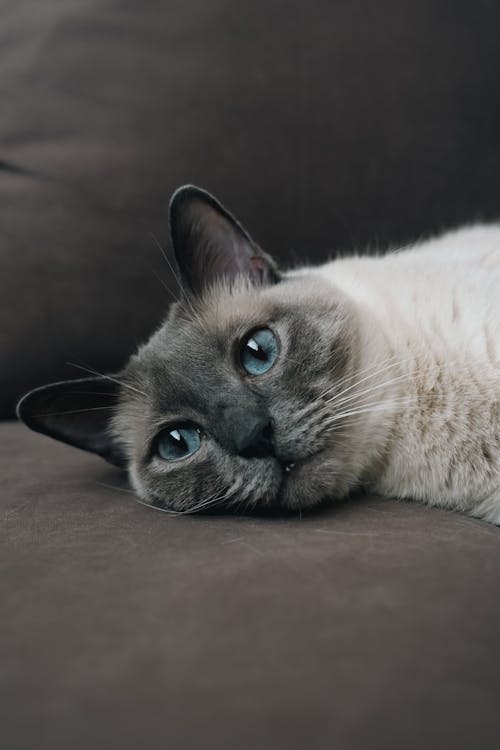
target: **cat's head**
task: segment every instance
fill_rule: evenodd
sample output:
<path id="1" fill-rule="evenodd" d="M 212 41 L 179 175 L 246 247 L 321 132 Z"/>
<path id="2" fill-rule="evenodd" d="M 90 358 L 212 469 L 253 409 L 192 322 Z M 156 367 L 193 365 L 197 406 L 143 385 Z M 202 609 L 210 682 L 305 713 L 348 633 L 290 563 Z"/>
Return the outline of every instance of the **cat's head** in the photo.
<path id="1" fill-rule="evenodd" d="M 99 454 L 111 462 L 127 468 L 133 485 L 141 499 L 157 507 L 183 511 L 215 506 L 300 508 L 346 493 L 352 481 L 352 440 L 337 428 L 330 401 L 357 369 L 359 351 L 356 315 L 348 302 L 314 272 L 279 273 L 272 259 L 262 251 L 234 218 L 209 193 L 188 185 L 174 193 L 170 208 L 170 226 L 182 293 L 179 301 L 173 304 L 164 323 L 119 373 L 52 384 L 32 391 L 22 399 L 17 410 L 21 419 L 34 430 Z"/>

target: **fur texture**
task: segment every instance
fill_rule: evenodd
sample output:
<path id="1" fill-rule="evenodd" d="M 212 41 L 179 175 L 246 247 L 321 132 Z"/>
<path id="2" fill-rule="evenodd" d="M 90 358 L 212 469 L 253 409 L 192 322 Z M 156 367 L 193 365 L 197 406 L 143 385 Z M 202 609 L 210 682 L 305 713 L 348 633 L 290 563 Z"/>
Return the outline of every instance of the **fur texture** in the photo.
<path id="1" fill-rule="evenodd" d="M 185 188 L 173 203 L 174 244 L 185 293 L 171 309 L 165 322 L 109 383 L 114 383 L 111 419 L 91 429 L 108 438 L 107 455 L 127 465 L 132 484 L 143 502 L 174 512 L 189 512 L 215 506 L 304 508 L 366 488 L 383 495 L 423 501 L 436 506 L 458 510 L 500 524 L 500 226 L 472 226 L 381 257 L 352 257 L 280 274 L 269 257 L 259 249 L 239 224 L 212 197 L 195 188 Z M 279 356 L 267 373 L 253 377 L 242 371 L 238 361 L 239 346 L 249 332 L 262 327 L 272 329 L 279 343 Z M 154 447 L 160 429 L 185 422 L 197 425 L 202 433 L 201 448 L 182 460 L 164 461 Z M 266 453 L 248 457 L 235 450 L 234 431 L 255 413 L 265 414 L 272 428 L 272 445 Z M 79 439 L 61 427 L 44 428 L 32 417 L 37 398 L 29 394 L 19 413 L 32 427 L 77 444 Z M 60 389 L 44 390 L 55 402 Z"/>

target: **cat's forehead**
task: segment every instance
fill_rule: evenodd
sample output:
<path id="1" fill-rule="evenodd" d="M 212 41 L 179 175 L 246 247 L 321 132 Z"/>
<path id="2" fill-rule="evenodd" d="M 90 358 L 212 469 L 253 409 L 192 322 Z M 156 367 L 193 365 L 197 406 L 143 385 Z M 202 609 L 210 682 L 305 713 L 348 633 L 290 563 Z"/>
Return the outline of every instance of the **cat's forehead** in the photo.
<path id="1" fill-rule="evenodd" d="M 288 340 L 315 342 L 317 338 L 311 328 L 315 314 L 311 306 L 311 299 L 315 299 L 315 307 L 320 318 L 332 325 L 335 318 L 334 311 L 325 317 L 322 313 L 322 306 L 317 300 L 316 284 L 310 289 L 299 279 L 286 280 L 275 285 L 256 287 L 244 279 L 229 286 L 222 282 L 208 289 L 202 297 L 194 300 L 187 297 L 172 305 L 168 316 L 163 324 L 130 362 L 129 373 L 137 380 L 148 379 L 153 391 L 174 392 L 178 394 L 194 392 L 212 383 L 214 387 L 220 386 L 231 370 L 231 353 L 245 335 L 259 327 L 272 327 L 284 344 Z"/>
<path id="2" fill-rule="evenodd" d="M 208 330 L 216 336 L 223 335 L 242 326 L 259 324 L 279 313 L 279 307 L 275 287 L 255 287 L 243 278 L 240 282 L 229 287 L 223 283 L 211 287 L 194 306 L 189 300 L 183 300 L 182 309 L 183 313 L 198 332 L 200 323 L 204 332 Z"/>
<path id="3" fill-rule="evenodd" d="M 156 347 L 161 342 L 178 356 L 188 346 L 219 346 L 235 336 L 242 335 L 254 326 L 266 324 L 280 316 L 280 306 L 269 291 L 242 284 L 231 289 L 216 287 L 209 290 L 200 300 L 194 301 L 185 299 L 173 306 L 169 316 L 157 335 Z"/>
<path id="4" fill-rule="evenodd" d="M 131 371 L 151 378 L 154 383 L 170 376 L 170 382 L 176 389 L 193 381 L 193 376 L 197 374 L 205 378 L 217 373 L 219 360 L 232 344 L 255 327 L 272 324 L 281 316 L 281 307 L 267 290 L 261 290 L 244 283 L 230 289 L 222 287 L 210 289 L 202 299 L 194 301 L 187 299 L 174 303 L 166 320 L 132 360 L 129 367 Z"/>

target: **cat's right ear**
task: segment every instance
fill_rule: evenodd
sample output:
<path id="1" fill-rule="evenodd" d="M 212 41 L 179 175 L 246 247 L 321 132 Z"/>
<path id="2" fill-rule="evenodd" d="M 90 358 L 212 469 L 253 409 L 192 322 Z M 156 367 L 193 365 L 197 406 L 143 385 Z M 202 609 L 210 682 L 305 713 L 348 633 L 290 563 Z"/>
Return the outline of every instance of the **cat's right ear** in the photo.
<path id="1" fill-rule="evenodd" d="M 169 219 L 172 242 L 183 288 L 187 293 L 195 296 L 219 279 L 233 281 L 238 275 L 246 276 L 256 286 L 277 283 L 280 277 L 273 259 L 259 247 L 236 219 L 210 193 L 191 185 L 187 185 L 178 189 L 174 194 L 170 203 Z"/>
<path id="2" fill-rule="evenodd" d="M 17 417 L 31 429 L 73 446 L 98 454 L 110 463 L 123 467 L 127 464 L 125 455 L 111 434 L 109 427 L 119 397 L 119 384 L 112 377 L 101 376 L 58 382 L 37 388 L 27 393 L 17 404 Z"/>

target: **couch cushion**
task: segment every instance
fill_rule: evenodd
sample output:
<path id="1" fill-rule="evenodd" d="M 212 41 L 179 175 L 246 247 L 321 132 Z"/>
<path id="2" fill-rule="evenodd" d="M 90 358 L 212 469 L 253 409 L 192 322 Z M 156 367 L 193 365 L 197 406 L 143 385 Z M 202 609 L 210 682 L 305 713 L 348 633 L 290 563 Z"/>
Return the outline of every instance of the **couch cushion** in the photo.
<path id="1" fill-rule="evenodd" d="M 159 274 L 173 291 L 176 286 L 149 233 L 167 242 L 166 211 L 171 190 L 183 182 L 197 182 L 220 196 L 253 231 L 257 240 L 288 263 L 293 258 L 325 258 L 333 249 L 401 242 L 461 221 L 498 216 L 500 188 L 500 46 L 498 42 L 500 4 L 382 0 L 374 5 L 318 0 L 312 4 L 283 0 L 159 2 L 155 0 L 2 0 L 0 87 L 2 106 L 0 132 L 0 416 L 12 415 L 15 398 L 31 386 L 80 373 L 64 365 L 69 359 L 102 370 L 118 368 L 128 353 L 156 326 L 170 297 L 154 274 Z"/>
<path id="2" fill-rule="evenodd" d="M 121 475 L 95 458 L 32 433 L 19 424 L 0 424 L 1 633 L 1 747 L 45 750 L 103 748 L 272 748 L 407 749 L 438 748 L 497 750 L 500 730 L 499 695 L 500 531 L 479 521 L 417 505 L 366 497 L 317 513 L 289 518 L 193 516 L 173 518 L 140 505 L 121 487 Z"/>

